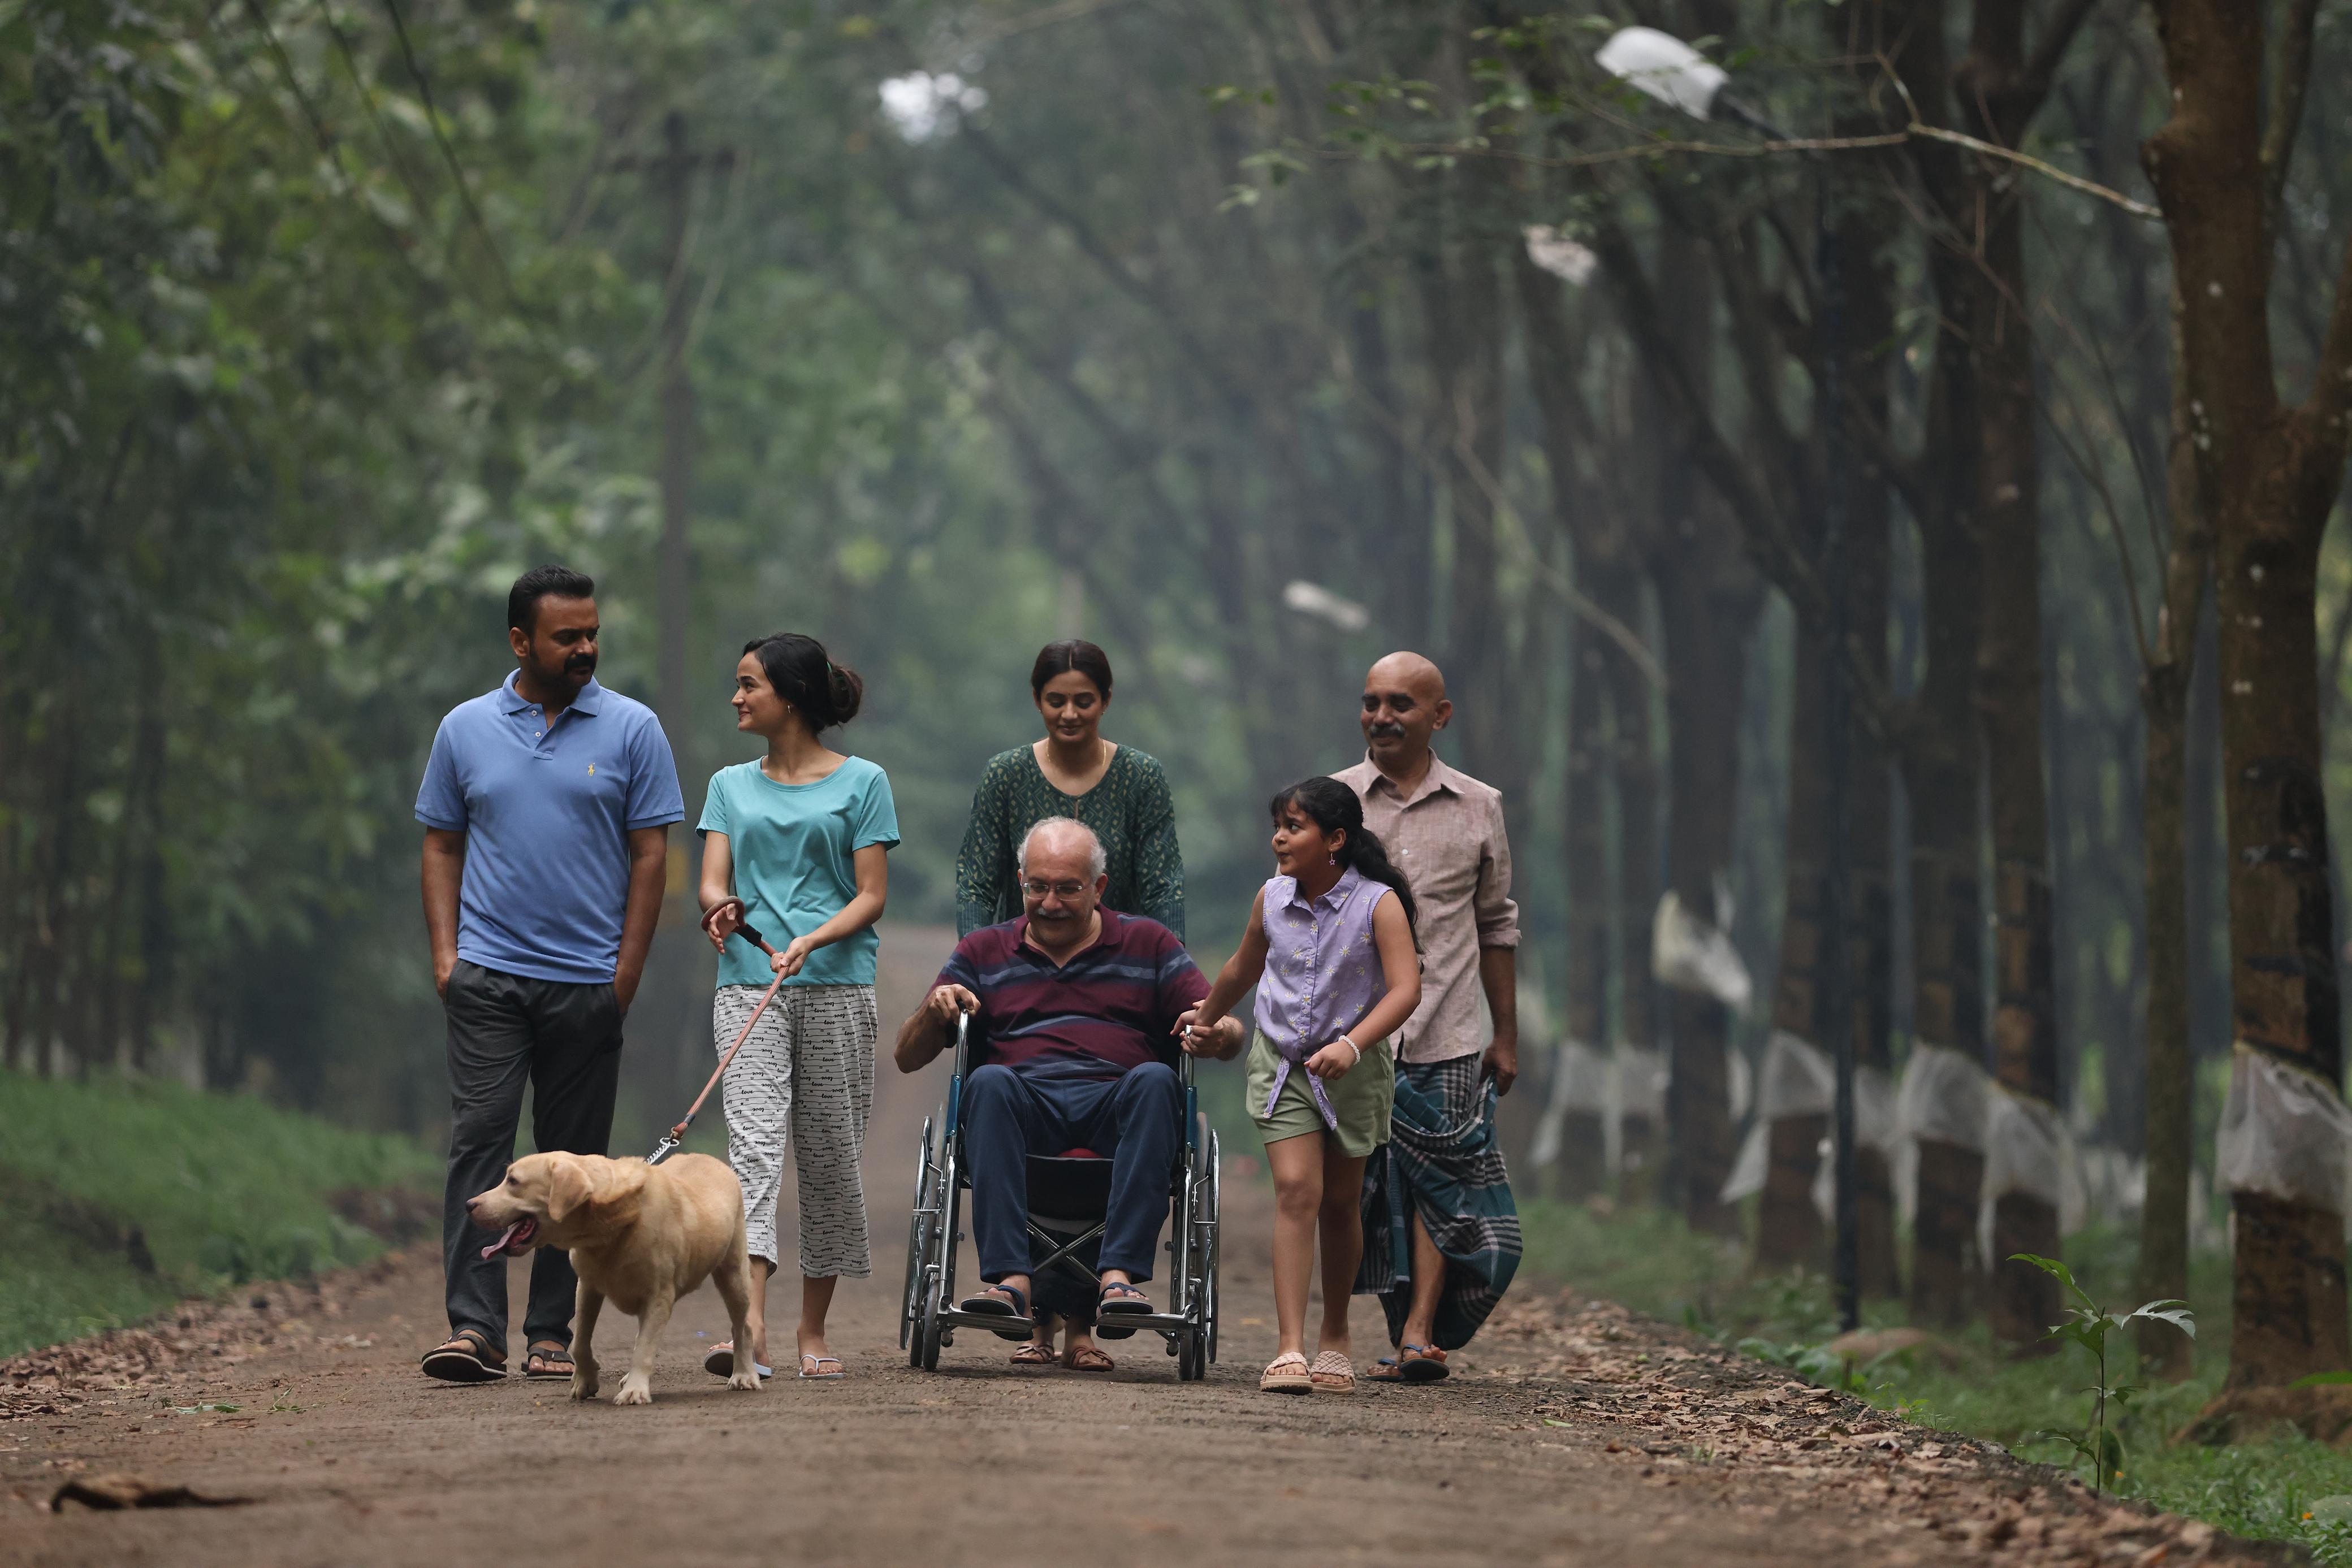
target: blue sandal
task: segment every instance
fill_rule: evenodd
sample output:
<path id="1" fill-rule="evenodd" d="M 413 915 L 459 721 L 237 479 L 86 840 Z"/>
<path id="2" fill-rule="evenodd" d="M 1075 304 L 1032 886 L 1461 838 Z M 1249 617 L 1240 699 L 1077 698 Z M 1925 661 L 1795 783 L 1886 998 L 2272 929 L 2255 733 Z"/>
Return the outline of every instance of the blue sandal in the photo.
<path id="1" fill-rule="evenodd" d="M 958 1303 L 958 1311 L 976 1315 L 1004 1318 L 1006 1326 L 990 1330 L 1000 1337 L 1010 1340 L 1028 1340 L 1034 1333 L 1030 1316 L 1030 1300 L 1027 1293 L 1015 1287 L 1000 1283 L 989 1287 L 988 1291 L 967 1297 Z"/>
<path id="2" fill-rule="evenodd" d="M 1116 1320 L 1122 1316 L 1150 1315 L 1154 1310 L 1145 1293 L 1123 1281 L 1106 1284 L 1097 1304 L 1096 1337 L 1108 1340 L 1132 1337 L 1137 1331 L 1133 1327 L 1116 1326 Z"/>

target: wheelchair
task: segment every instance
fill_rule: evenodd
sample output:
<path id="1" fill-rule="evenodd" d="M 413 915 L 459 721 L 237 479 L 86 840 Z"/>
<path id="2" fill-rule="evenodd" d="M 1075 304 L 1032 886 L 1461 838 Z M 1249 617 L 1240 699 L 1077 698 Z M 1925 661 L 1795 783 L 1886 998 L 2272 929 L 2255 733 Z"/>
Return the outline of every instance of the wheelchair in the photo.
<path id="1" fill-rule="evenodd" d="M 899 1339 L 912 1366 L 931 1372 L 959 1327 L 998 1333 L 1007 1318 L 959 1311 L 955 1276 L 962 1198 L 970 1185 L 962 1145 L 961 1099 L 971 1065 L 970 1015 L 958 1016 L 952 1074 L 943 1107 L 924 1124 L 912 1207 Z M 1116 1326 L 1161 1334 L 1181 1381 L 1200 1381 L 1217 1356 L 1220 1187 L 1218 1138 L 1197 1105 L 1193 1057 L 1185 1053 L 1179 1063 L 1185 1124 L 1184 1145 L 1170 1181 L 1174 1219 L 1166 1246 L 1172 1263 L 1164 1285 L 1167 1311 L 1117 1316 Z M 1102 1281 L 1080 1253 L 1104 1235 L 1112 1162 L 1096 1155 L 1031 1155 L 1027 1157 L 1028 1199 L 1027 1229 L 1034 1257 L 1045 1250 L 1030 1272 L 1037 1282 L 1057 1269 L 1086 1281 L 1098 1296 Z"/>

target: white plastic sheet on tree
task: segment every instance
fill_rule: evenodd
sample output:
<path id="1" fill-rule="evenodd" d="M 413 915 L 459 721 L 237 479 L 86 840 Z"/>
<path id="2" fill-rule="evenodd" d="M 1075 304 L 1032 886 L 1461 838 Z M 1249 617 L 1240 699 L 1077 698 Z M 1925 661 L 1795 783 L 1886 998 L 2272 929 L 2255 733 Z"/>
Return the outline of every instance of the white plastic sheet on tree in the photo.
<path id="1" fill-rule="evenodd" d="M 1621 1117 L 1643 1117 L 1659 1125 L 1664 1124 L 1671 1072 L 1665 1054 L 1661 1051 L 1622 1045 L 1615 1055 L 1616 1113 Z"/>
<path id="2" fill-rule="evenodd" d="M 1854 1137 L 1857 1149 L 1875 1149 L 1893 1165 L 1902 1141 L 1895 1085 L 1888 1073 L 1878 1068 L 1857 1065 L 1854 1077 Z M 1834 1125 L 1830 1139 L 1824 1139 L 1811 1193 L 1816 1209 L 1825 1220 L 1833 1219 L 1835 1204 L 1835 1161 L 1829 1156 L 1833 1146 Z"/>
<path id="3" fill-rule="evenodd" d="M 2114 1146 L 2097 1143 L 2077 1142 L 2076 1156 L 2085 1197 L 2084 1221 L 2100 1220 L 2119 1221 L 2144 1209 L 2146 1190 L 2146 1162 Z"/>
<path id="4" fill-rule="evenodd" d="M 1980 1256 L 1993 1260 L 1994 1208 L 1999 1198 L 2015 1194 L 2033 1197 L 2057 1208 L 2062 1236 L 2080 1228 L 2085 1198 L 2070 1134 L 2058 1111 L 2046 1103 L 1997 1086 L 1991 1097 L 1985 1138 L 1985 1166 L 1979 1220 Z"/>
<path id="5" fill-rule="evenodd" d="M 1915 1045 L 1906 1061 L 1895 1107 L 1899 1129 L 1894 1172 L 1899 1209 L 1906 1222 L 1916 1218 L 1919 1141 L 1937 1140 L 1981 1153 L 1995 1084 L 1975 1058 L 1951 1047 L 1921 1042 Z"/>
<path id="6" fill-rule="evenodd" d="M 1671 1071 L 1665 1053 L 1657 1050 L 1620 1044 L 1610 1061 L 1611 1103 L 1605 1117 L 1609 1169 L 1625 1169 L 1624 1124 L 1630 1118 L 1646 1118 L 1654 1134 L 1663 1134 Z"/>
<path id="7" fill-rule="evenodd" d="M 1768 1167 L 1769 1124 L 1789 1117 L 1830 1113 L 1834 1105 L 1834 1064 L 1829 1055 L 1807 1041 L 1784 1030 L 1775 1030 L 1769 1041 L 1758 1076 L 1758 1113 L 1719 1197 L 1724 1203 L 1736 1202 L 1763 1190 Z"/>
<path id="8" fill-rule="evenodd" d="M 1898 1112 L 1905 1138 L 1942 1141 L 1980 1153 L 1987 1147 L 1987 1125 L 1995 1092 L 1994 1082 L 1975 1059 L 1958 1050 L 1923 1042 L 1915 1046 L 1906 1063 L 1898 1101 Z"/>
<path id="9" fill-rule="evenodd" d="M 1739 952 L 1726 933 L 1685 907 L 1677 894 L 1669 889 L 1660 899 L 1654 915 L 1652 954 L 1653 976 L 1661 983 L 1684 991 L 1709 996 L 1738 1012 L 1745 1013 L 1753 997 L 1752 980 Z"/>
<path id="10" fill-rule="evenodd" d="M 1576 1112 L 1608 1117 L 1612 1098 L 1609 1059 L 1585 1042 L 1572 1040 L 1559 1043 L 1548 1102 L 1538 1120 L 1530 1150 L 1530 1163 L 1539 1169 L 1556 1162 L 1562 1147 L 1566 1118 Z"/>
<path id="11" fill-rule="evenodd" d="M 2216 1178 L 2227 1191 L 2255 1193 L 2352 1214 L 2347 1197 L 2347 1144 L 2352 1144 L 2352 1115 L 2334 1084 L 2240 1041 L 2234 1049 L 2230 1088 L 2216 1138 Z"/>

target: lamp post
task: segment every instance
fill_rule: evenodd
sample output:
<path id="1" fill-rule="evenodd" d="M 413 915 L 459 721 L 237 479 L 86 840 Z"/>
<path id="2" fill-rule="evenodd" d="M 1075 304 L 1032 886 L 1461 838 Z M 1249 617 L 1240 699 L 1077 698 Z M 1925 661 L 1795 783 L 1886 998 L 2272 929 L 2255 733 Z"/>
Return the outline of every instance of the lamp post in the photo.
<path id="1" fill-rule="evenodd" d="M 1836 250 L 1830 233 L 1828 160 L 1816 155 L 1815 262 L 1821 297 L 1815 327 L 1817 417 L 1822 439 L 1821 576 L 1826 600 L 1822 751 L 1827 771 L 1825 857 L 1822 894 L 1821 1019 L 1830 1033 L 1834 1066 L 1834 1280 L 1841 1326 L 1848 1331 L 1859 1326 L 1859 1275 L 1854 1123 L 1855 1051 L 1849 991 L 1850 860 L 1845 833 L 1850 795 L 1851 700 L 1848 658 L 1850 609 L 1845 541 L 1844 447 L 1840 357 L 1843 335 L 1843 296 Z M 1694 119 L 1732 118 L 1774 141 L 1790 140 L 1727 90 L 1729 75 L 1684 41 L 1654 29 L 1631 26 L 1612 35 L 1596 56 L 1596 64 L 1622 81 Z"/>

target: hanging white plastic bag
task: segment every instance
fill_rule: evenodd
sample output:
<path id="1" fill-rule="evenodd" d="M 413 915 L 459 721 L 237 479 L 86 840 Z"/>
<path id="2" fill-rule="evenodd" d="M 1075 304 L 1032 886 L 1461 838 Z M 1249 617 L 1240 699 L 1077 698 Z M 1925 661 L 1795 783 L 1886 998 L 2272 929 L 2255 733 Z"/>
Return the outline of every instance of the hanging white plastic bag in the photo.
<path id="1" fill-rule="evenodd" d="M 1628 1045 L 1620 1047 L 1615 1055 L 1616 1107 L 1619 1117 L 1642 1117 L 1662 1126 L 1665 1116 L 1671 1071 L 1664 1051 Z"/>
<path id="2" fill-rule="evenodd" d="M 2073 1141 L 2058 1111 L 2050 1104 L 1995 1085 L 1986 1126 L 1984 1175 L 1979 1218 L 1980 1256 L 1992 1260 L 1995 1206 L 2000 1198 L 2014 1194 L 2032 1197 L 2056 1207 L 2062 1236 L 2080 1228 L 2084 1206 L 2084 1189 L 2074 1155 Z"/>
<path id="3" fill-rule="evenodd" d="M 2347 1213 L 2347 1143 L 2352 1143 L 2352 1115 L 2334 1084 L 2240 1041 L 2233 1051 L 2231 1083 L 2216 1137 L 2216 1179 L 2225 1191 L 2257 1193 Z"/>
<path id="4" fill-rule="evenodd" d="M 1854 1077 L 1854 1135 L 1857 1149 L 1874 1149 L 1894 1165 L 1901 1140 L 1896 1092 L 1893 1080 L 1883 1069 L 1857 1065 Z M 1822 1156 L 1818 1162 L 1811 1194 L 1815 1207 L 1825 1221 L 1833 1220 L 1835 1209 L 1835 1161 L 1832 1157 L 1835 1130 L 1832 1124 L 1831 1136 L 1822 1142 Z M 1834 1081 L 1832 1077 L 1832 1116 L 1834 1112 Z"/>
<path id="5" fill-rule="evenodd" d="M 1612 1056 L 1612 1106 L 1606 1121 L 1609 1169 L 1626 1169 L 1625 1129 L 1629 1120 L 1646 1119 L 1654 1136 L 1662 1136 L 1664 1129 L 1670 1067 L 1664 1051 L 1621 1043 Z"/>
<path id="6" fill-rule="evenodd" d="M 1557 1161 L 1563 1144 L 1566 1118 L 1574 1112 L 1608 1117 L 1611 1097 L 1609 1059 L 1584 1042 L 1571 1040 L 1559 1045 L 1550 1094 L 1539 1119 L 1530 1150 L 1530 1164 L 1540 1169 Z"/>
<path id="7" fill-rule="evenodd" d="M 1737 947 L 1726 933 L 1686 909 L 1673 890 L 1664 893 L 1654 913 L 1652 964 L 1654 979 L 1675 988 L 1710 997 L 1744 1015 L 1753 997 L 1752 979 Z"/>
<path id="8" fill-rule="evenodd" d="M 1981 1153 L 1994 1082 L 1973 1056 L 1953 1048 L 1927 1042 L 1915 1043 L 1906 1064 L 1897 1098 L 1898 1140 L 1895 1155 L 1895 1178 L 1899 1209 L 1906 1224 L 1916 1218 L 1918 1145 L 1921 1140 L 1940 1141 Z"/>
<path id="9" fill-rule="evenodd" d="M 1903 1078 L 1897 1106 L 1904 1138 L 1941 1141 L 1980 1153 L 1986 1148 L 1987 1125 L 1994 1087 L 1993 1081 L 1976 1060 L 1960 1051 L 1922 1042 L 1913 1048 Z"/>
<path id="10" fill-rule="evenodd" d="M 1830 1113 L 1834 1102 L 1834 1065 L 1830 1057 L 1814 1045 L 1785 1030 L 1775 1030 L 1769 1040 L 1758 1075 L 1758 1113 L 1719 1196 L 1723 1203 L 1734 1203 L 1763 1190 L 1767 1172 L 1770 1123 L 1783 1118 Z"/>

